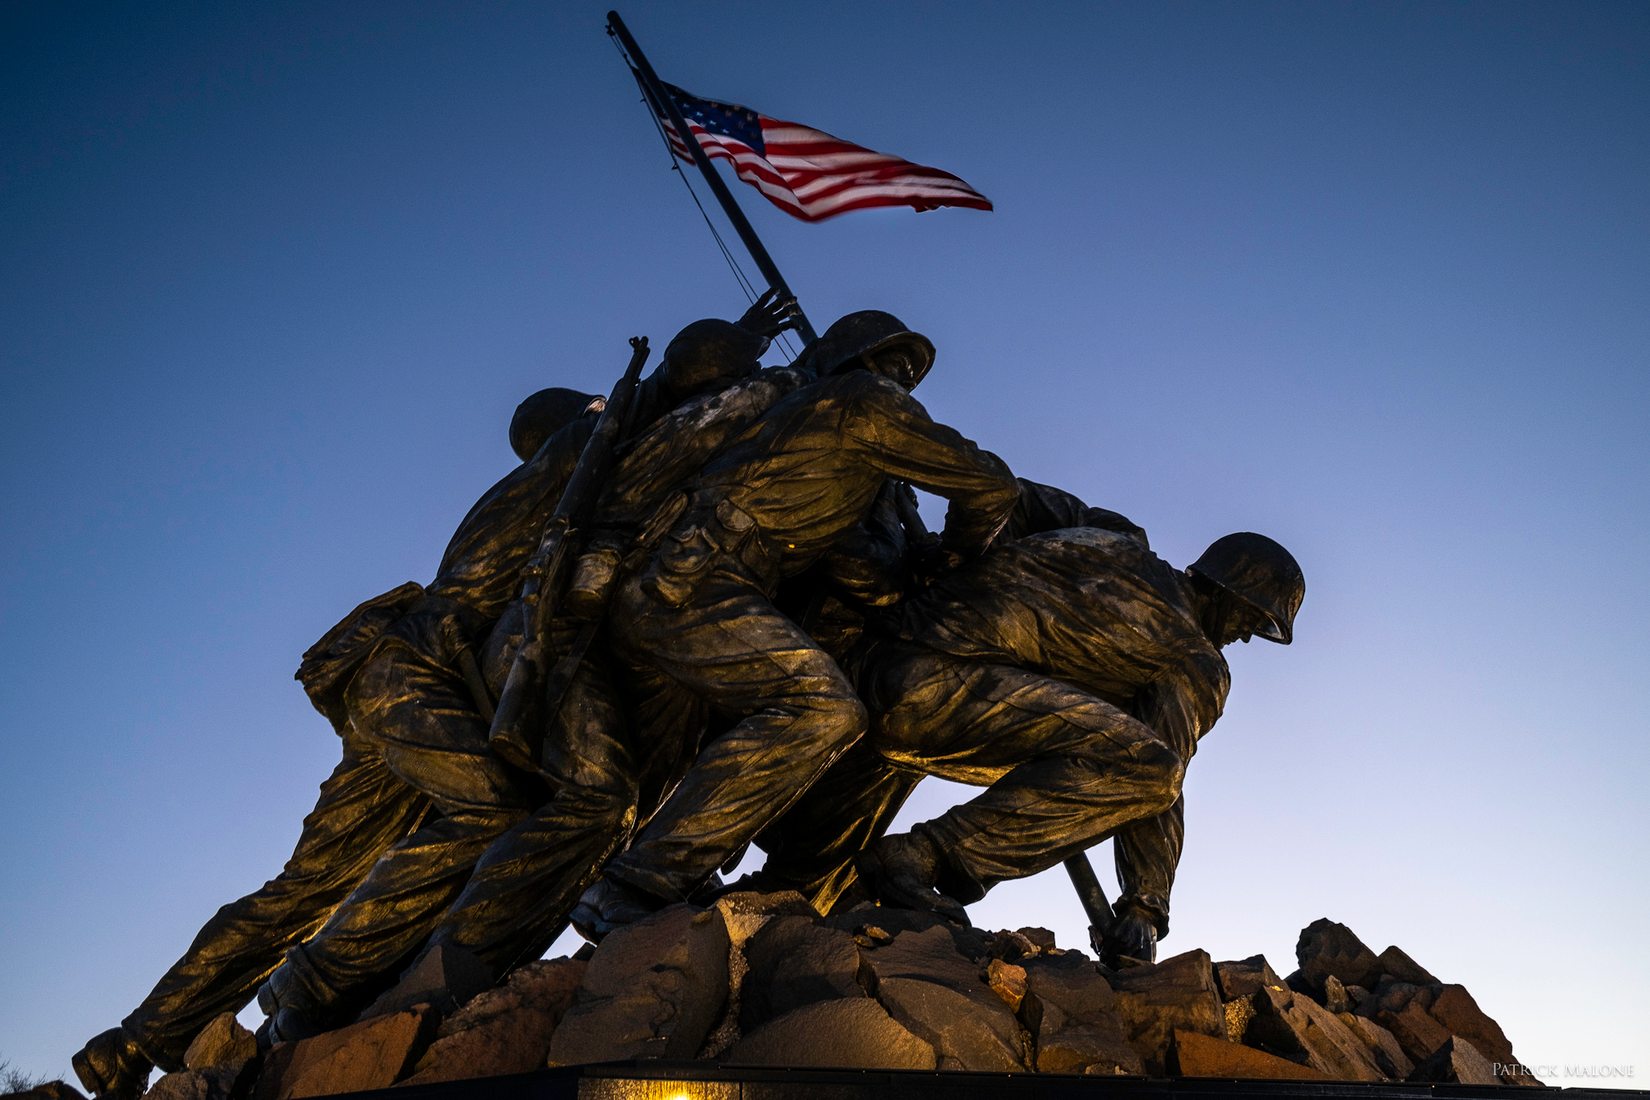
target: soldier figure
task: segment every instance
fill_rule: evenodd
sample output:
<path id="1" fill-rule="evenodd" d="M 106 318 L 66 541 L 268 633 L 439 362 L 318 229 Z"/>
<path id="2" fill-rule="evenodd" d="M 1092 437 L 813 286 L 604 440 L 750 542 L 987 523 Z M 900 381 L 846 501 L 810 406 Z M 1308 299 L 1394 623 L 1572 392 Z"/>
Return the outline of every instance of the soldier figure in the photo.
<path id="1" fill-rule="evenodd" d="M 822 377 L 781 401 L 706 467 L 692 485 L 690 506 L 643 574 L 619 587 L 611 626 L 617 651 L 629 663 L 653 667 L 737 722 L 703 750 L 679 787 L 574 909 L 573 921 L 592 939 L 690 894 L 799 794 L 864 729 L 865 709 L 837 664 L 772 602 L 779 581 L 807 569 L 863 518 L 888 478 L 902 478 L 952 501 L 942 547 L 956 561 L 980 554 L 1008 518 L 1019 491 L 1003 462 L 932 419 L 909 394 L 934 361 L 932 344 L 886 313 L 866 311 L 842 318 L 810 349 L 806 362 Z"/>
<path id="2" fill-rule="evenodd" d="M 1149 957 L 1168 928 L 1169 896 L 1183 841 L 1181 778 L 1198 742 L 1222 713 L 1229 681 L 1222 646 L 1257 635 L 1288 645 L 1305 582 L 1290 553 L 1260 534 L 1226 535 L 1182 572 L 1157 559 L 1132 521 L 1048 486 L 1016 480 L 1001 460 L 930 417 L 909 394 L 934 363 L 933 344 L 881 311 L 845 315 L 790 368 L 758 369 L 768 338 L 795 323 L 795 303 L 767 294 L 736 323 L 706 319 L 684 328 L 640 390 L 560 615 L 537 641 L 578 666 L 548 727 L 489 751 L 493 702 L 522 643 L 520 577 L 592 433 L 601 398 L 547 389 L 521 403 L 509 439 L 523 462 L 485 493 L 460 523 L 428 588 L 409 583 L 360 606 L 306 653 L 298 678 L 341 736 L 344 750 L 282 874 L 216 914 L 136 1011 L 74 1056 L 75 1071 L 94 1095 L 135 1098 L 154 1065 L 173 1070 L 202 1026 L 256 994 L 269 1018 L 260 1040 L 299 1039 L 358 1006 L 423 944 L 464 947 L 497 974 L 545 949 L 568 917 L 591 939 L 693 895 L 754 838 L 771 854 L 761 880 L 800 889 L 825 912 L 859 877 L 864 896 L 967 921 L 963 907 L 1004 879 L 1027 876 L 1112 837 L 1122 890 L 1104 954 Z M 884 833 L 922 774 L 987 787 L 979 796 L 903 834 Z M 950 500 L 942 536 L 923 531 L 910 485 Z M 729 727 L 701 746 L 712 713 Z"/>
<path id="3" fill-rule="evenodd" d="M 93 1095 L 136 1096 L 153 1066 L 176 1071 L 191 1040 L 215 1015 L 240 1009 L 285 953 L 314 932 L 391 847 L 419 830 L 437 792 L 443 807 L 464 814 L 467 805 L 526 804 L 504 771 L 477 746 L 445 737 L 436 707 L 474 710 L 470 684 L 477 678 L 470 642 L 508 593 L 489 586 L 500 572 L 518 568 L 527 551 L 503 536 L 511 518 L 533 531 L 544 522 L 592 424 L 586 415 L 602 399 L 560 388 L 538 392 L 522 403 L 511 423 L 510 439 L 523 463 L 490 489 L 460 525 L 429 588 L 409 583 L 359 606 L 307 653 L 297 676 L 342 737 L 343 759 L 322 787 L 292 855 L 280 874 L 252 893 L 221 908 L 140 1005 L 118 1027 L 97 1035 L 72 1059 L 76 1074 Z"/>
<path id="4" fill-rule="evenodd" d="M 1183 841 L 1181 777 L 1197 743 L 1221 714 L 1230 679 L 1220 647 L 1256 635 L 1287 645 L 1305 587 L 1299 567 L 1285 549 L 1264 536 L 1245 533 L 1219 538 L 1185 572 L 1175 572 L 1134 538 L 1093 528 L 1037 534 L 1000 547 L 905 604 L 893 637 L 872 643 L 860 662 L 862 687 L 872 714 L 871 732 L 853 756 L 813 788 L 784 823 L 767 876 L 800 887 L 827 910 L 852 877 L 842 865 L 869 841 L 856 861 L 866 891 L 884 903 L 934 910 L 965 922 L 963 908 L 1001 880 L 1031 875 L 1112 836 L 1122 890 L 1107 954 L 1149 958 L 1168 926 L 1169 896 Z M 906 833 L 880 837 L 913 784 L 912 773 L 989 787 L 983 794 Z"/>
<path id="5" fill-rule="evenodd" d="M 569 908 L 599 872 L 604 860 L 628 841 L 634 822 L 649 815 L 689 763 L 705 724 L 705 709 L 699 701 L 649 668 L 613 669 L 607 657 L 607 629 L 602 628 L 575 678 L 545 741 L 541 765 L 553 797 L 492 845 L 430 939 L 431 945 L 459 946 L 498 974 L 541 953 L 563 928 Z M 680 515 L 687 501 L 683 488 L 728 441 L 737 437 L 774 404 L 814 379 L 809 371 L 793 367 L 774 367 L 680 406 L 626 446 L 597 507 L 589 546 L 571 585 L 569 599 L 588 616 L 601 616 L 606 590 L 649 558 L 663 527 Z M 746 348 L 752 364 L 761 348 Z M 621 693 L 630 706 L 617 705 Z"/>
<path id="6" fill-rule="evenodd" d="M 366 725 L 391 747 L 411 742 L 431 749 L 413 759 L 403 778 L 430 795 L 442 814 L 384 853 L 361 883 L 311 938 L 288 949 L 284 961 L 258 989 L 258 1003 L 268 1016 L 263 1036 L 272 1042 L 300 1038 L 336 1021 L 419 948 L 444 912 L 460 894 L 486 848 L 543 802 L 544 783 L 521 774 L 489 750 L 492 686 L 473 676 L 466 697 L 414 648 L 410 656 L 366 667 L 349 681 L 347 693 L 357 725 Z M 475 620 L 463 637 L 480 642 L 518 594 L 522 572 L 574 468 L 576 453 L 542 489 L 546 499 L 531 511 L 508 507 L 496 488 L 475 507 L 449 549 L 473 545 L 488 552 L 465 555 L 473 565 L 461 574 L 462 588 L 441 594 L 467 610 Z M 695 322 L 670 343 L 660 368 L 642 384 L 635 398 L 641 429 L 682 402 L 753 372 L 770 333 L 788 324 L 788 303 L 776 304 L 766 295 L 736 324 L 714 320 Z M 744 333 L 755 354 L 733 357 L 715 354 L 726 346 L 725 331 L 744 325 L 763 329 Z M 608 696 L 586 680 L 587 702 L 605 725 L 616 722 Z M 558 448 L 559 435 L 576 430 L 586 439 L 593 425 L 572 425 L 544 446 Z M 466 540 L 465 532 L 485 518 L 488 535 Z"/>

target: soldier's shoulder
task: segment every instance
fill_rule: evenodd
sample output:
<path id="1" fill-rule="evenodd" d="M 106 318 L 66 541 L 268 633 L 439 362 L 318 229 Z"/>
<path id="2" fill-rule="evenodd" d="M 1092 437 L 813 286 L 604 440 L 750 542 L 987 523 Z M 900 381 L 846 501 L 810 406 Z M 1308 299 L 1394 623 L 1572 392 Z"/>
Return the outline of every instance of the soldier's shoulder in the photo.
<path id="1" fill-rule="evenodd" d="M 821 379 L 816 385 L 846 397 L 858 397 L 909 402 L 914 400 L 906 389 L 895 382 L 865 369 L 853 369 Z"/>
<path id="2" fill-rule="evenodd" d="M 1172 568 L 1136 538 L 1118 531 L 1099 527 L 1079 526 L 1050 530 L 1025 536 L 1016 541 L 1034 547 L 1045 547 L 1052 551 L 1062 549 L 1130 564 L 1142 570 L 1175 572 Z"/>

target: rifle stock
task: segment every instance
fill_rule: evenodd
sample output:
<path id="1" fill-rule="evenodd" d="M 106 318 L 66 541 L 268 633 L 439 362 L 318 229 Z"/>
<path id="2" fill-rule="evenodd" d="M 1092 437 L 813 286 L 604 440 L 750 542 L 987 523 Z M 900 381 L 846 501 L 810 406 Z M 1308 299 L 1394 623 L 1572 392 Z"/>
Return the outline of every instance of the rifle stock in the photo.
<path id="1" fill-rule="evenodd" d="M 577 556 L 578 545 L 613 463 L 615 450 L 622 439 L 648 350 L 647 337 L 631 337 L 632 356 L 585 445 L 554 512 L 546 524 L 537 550 L 525 570 L 521 598 L 526 607 L 523 637 L 498 702 L 489 733 L 489 746 L 496 755 L 520 769 L 536 771 L 543 733 L 550 716 L 547 706 L 549 632 L 570 566 Z"/>

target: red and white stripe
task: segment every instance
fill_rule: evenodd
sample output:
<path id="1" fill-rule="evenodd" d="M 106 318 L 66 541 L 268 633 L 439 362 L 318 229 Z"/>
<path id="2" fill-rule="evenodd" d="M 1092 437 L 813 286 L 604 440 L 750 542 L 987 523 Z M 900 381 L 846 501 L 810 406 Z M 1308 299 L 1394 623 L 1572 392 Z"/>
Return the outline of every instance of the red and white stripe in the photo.
<path id="1" fill-rule="evenodd" d="M 992 203 L 955 175 L 861 147 L 806 126 L 758 116 L 767 153 L 766 158 L 738 139 L 708 132 L 692 121 L 688 126 L 707 156 L 731 162 L 737 176 L 756 187 L 775 205 L 805 221 L 818 221 L 852 210 L 883 206 L 910 206 L 920 211 L 950 205 L 991 211 Z M 690 152 L 669 123 L 665 129 L 676 155 L 691 161 Z"/>

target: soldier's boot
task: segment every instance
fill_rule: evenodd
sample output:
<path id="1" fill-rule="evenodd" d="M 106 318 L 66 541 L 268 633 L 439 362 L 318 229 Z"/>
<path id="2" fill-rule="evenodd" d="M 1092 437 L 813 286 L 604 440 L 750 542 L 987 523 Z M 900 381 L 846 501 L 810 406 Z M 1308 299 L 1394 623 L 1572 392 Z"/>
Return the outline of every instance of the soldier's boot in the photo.
<path id="1" fill-rule="evenodd" d="M 266 1052 L 276 1044 L 295 1041 L 319 1034 L 325 1029 L 317 1024 L 313 1018 L 306 1014 L 290 1008 L 277 1008 L 273 1014 L 268 1016 L 259 1026 L 254 1034 L 255 1042 L 260 1053 Z"/>
<path id="2" fill-rule="evenodd" d="M 918 833 L 886 834 L 854 857 L 860 880 L 869 896 L 884 905 L 933 912 L 967 927 L 970 923 L 963 904 L 937 890 L 941 874 L 941 854 L 931 839 Z"/>
<path id="3" fill-rule="evenodd" d="M 569 914 L 569 921 L 580 934 L 593 943 L 599 943 L 611 931 L 643 919 L 666 906 L 669 902 L 604 876 L 586 890 Z"/>
<path id="4" fill-rule="evenodd" d="M 259 1049 L 266 1050 L 275 1043 L 294 1041 L 321 1033 L 333 1023 L 330 1010 L 337 998 L 309 962 L 301 944 L 288 950 L 285 960 L 256 991 L 257 1004 L 267 1017 L 256 1032 Z"/>
<path id="5" fill-rule="evenodd" d="M 123 1027 L 114 1027 L 96 1036 L 71 1058 L 72 1069 L 90 1095 L 115 1100 L 133 1100 L 143 1092 L 154 1064 Z"/>

